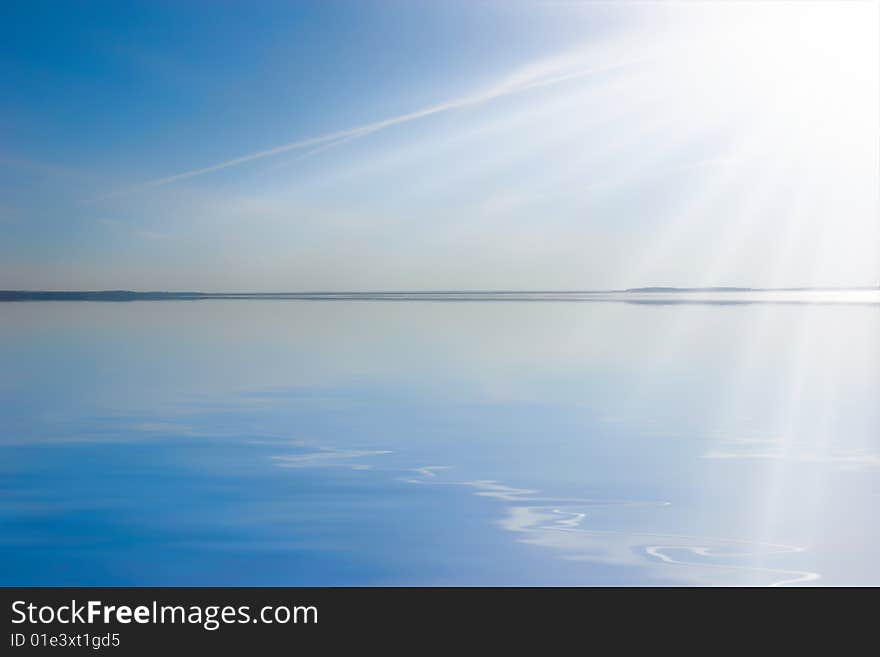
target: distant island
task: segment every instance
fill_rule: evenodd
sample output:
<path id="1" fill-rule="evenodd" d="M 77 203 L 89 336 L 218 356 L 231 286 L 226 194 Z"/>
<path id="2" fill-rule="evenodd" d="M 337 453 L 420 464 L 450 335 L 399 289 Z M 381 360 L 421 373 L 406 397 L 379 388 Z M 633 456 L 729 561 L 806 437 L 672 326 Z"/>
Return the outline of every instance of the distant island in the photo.
<path id="1" fill-rule="evenodd" d="M 678 293 L 687 292 L 691 293 L 726 292 L 805 292 L 809 291 L 822 292 L 845 291 L 863 291 L 880 290 L 880 285 L 872 287 L 868 286 L 858 287 L 804 287 L 770 288 L 730 287 L 695 287 L 691 288 L 669 287 L 643 287 L 626 289 L 621 291 L 627 293 Z"/>

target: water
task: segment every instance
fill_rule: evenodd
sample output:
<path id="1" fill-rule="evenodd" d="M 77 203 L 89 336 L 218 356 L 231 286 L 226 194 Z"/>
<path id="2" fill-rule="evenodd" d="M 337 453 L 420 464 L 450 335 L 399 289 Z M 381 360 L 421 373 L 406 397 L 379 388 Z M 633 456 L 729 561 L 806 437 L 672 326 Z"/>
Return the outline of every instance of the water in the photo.
<path id="1" fill-rule="evenodd" d="M 757 298 L 738 300 L 721 306 L 712 295 L 683 303 L 622 303 L 619 299 L 467 302 L 404 300 L 233 300 L 109 302 L 19 302 L 0 305 L 0 585 L 292 585 L 879 584 L 880 488 L 880 305 L 871 293 L 829 298 Z"/>

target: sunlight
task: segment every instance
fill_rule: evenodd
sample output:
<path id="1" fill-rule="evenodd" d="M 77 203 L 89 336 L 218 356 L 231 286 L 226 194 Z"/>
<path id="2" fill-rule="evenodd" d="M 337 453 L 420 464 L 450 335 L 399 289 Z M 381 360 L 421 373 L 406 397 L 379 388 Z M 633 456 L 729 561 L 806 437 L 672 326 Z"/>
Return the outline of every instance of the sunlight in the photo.
<path id="1" fill-rule="evenodd" d="M 712 2 L 711 13 L 704 8 L 693 10 L 695 20 L 683 22 L 681 26 L 692 37 L 681 40 L 687 52 L 683 70 L 703 89 L 702 102 L 712 104 L 722 101 L 736 105 L 748 115 L 759 111 L 764 119 L 772 119 L 772 128 L 806 148 L 821 144 L 823 148 L 849 147 L 878 135 L 878 4 L 862 2 L 764 2 L 721 5 Z M 804 130 L 809 130 L 809 143 L 803 143 Z"/>
<path id="2" fill-rule="evenodd" d="M 692 132 L 714 123 L 724 126 L 728 146 L 704 163 L 717 170 L 680 197 L 648 242 L 652 245 L 632 272 L 637 280 L 655 280 L 669 270 L 669 262 L 685 261 L 678 245 L 688 245 L 693 235 L 708 234 L 707 247 L 688 266 L 689 276 L 705 285 L 725 285 L 744 262 L 753 262 L 764 270 L 756 279 L 769 286 L 834 285 L 838 280 L 865 285 L 864 274 L 849 273 L 850 264 L 839 255 L 876 242 L 878 209 L 878 139 L 880 135 L 880 46 L 877 2 L 764 2 L 671 5 L 656 31 L 654 86 L 670 86 L 678 101 L 664 110 L 688 116 Z"/>

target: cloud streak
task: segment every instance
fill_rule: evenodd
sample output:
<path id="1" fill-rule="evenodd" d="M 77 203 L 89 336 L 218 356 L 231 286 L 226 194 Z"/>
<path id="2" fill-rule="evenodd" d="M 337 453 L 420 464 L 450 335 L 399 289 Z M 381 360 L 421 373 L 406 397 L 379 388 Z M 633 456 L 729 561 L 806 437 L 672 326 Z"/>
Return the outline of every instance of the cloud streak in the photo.
<path id="1" fill-rule="evenodd" d="M 476 93 L 434 104 L 417 110 L 345 129 L 286 143 L 270 148 L 253 152 L 214 164 L 143 182 L 128 188 L 110 193 L 100 198 L 110 198 L 159 187 L 294 151 L 310 149 L 305 156 L 317 153 L 335 145 L 368 136 L 389 128 L 416 121 L 440 114 L 479 105 L 508 96 L 540 88 L 552 86 L 630 65 L 645 58 L 623 60 L 588 65 L 588 59 L 595 59 L 595 51 L 591 58 L 585 50 L 577 50 L 570 53 L 549 58 L 525 67 Z"/>

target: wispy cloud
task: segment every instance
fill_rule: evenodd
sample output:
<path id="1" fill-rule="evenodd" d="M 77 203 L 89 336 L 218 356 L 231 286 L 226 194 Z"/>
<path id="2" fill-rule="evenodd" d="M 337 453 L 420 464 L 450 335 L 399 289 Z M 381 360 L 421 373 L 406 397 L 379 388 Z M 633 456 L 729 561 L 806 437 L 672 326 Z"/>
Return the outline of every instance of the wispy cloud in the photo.
<path id="1" fill-rule="evenodd" d="M 109 193 L 101 198 L 108 198 L 166 185 L 293 151 L 310 149 L 305 155 L 314 154 L 332 146 L 371 135 L 383 130 L 443 113 L 480 105 L 501 98 L 539 88 L 556 85 L 598 73 L 627 66 L 643 59 L 609 57 L 607 52 L 600 52 L 594 47 L 589 51 L 582 49 L 545 59 L 522 68 L 478 92 L 431 105 L 414 111 L 389 117 L 381 120 L 294 141 L 250 153 L 214 164 L 143 182 L 128 188 Z"/>

